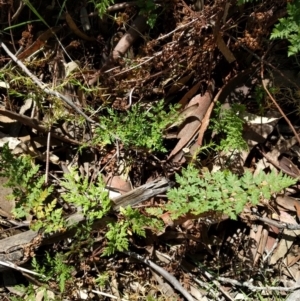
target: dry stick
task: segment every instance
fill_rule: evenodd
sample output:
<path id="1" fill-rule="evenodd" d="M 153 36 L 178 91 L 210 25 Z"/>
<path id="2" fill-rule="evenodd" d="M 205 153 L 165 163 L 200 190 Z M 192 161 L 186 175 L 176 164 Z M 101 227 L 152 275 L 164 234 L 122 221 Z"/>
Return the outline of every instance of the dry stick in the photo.
<path id="1" fill-rule="evenodd" d="M 157 38 L 156 40 L 159 41 L 157 40 L 162 40 L 169 37 L 170 36 L 174 33 L 178 31 L 187 27 L 192 24 L 198 20 L 198 18 L 194 19 L 191 21 L 185 24 L 179 26 L 172 31 L 164 35 Z"/>
<path id="2" fill-rule="evenodd" d="M 164 269 L 157 265 L 153 262 L 150 260 L 146 259 L 139 255 L 133 252 L 123 252 L 126 254 L 131 257 L 135 258 L 144 263 L 161 275 L 170 283 L 174 286 L 174 288 L 178 290 L 188 301 L 194 301 L 194 299 L 182 286 L 178 280 Z"/>
<path id="3" fill-rule="evenodd" d="M 25 273 L 31 274 L 42 277 L 46 277 L 43 275 L 35 272 L 18 266 L 12 262 L 9 261 L 5 261 L 1 260 L 0 263 L 0 265 L 4 266 L 17 270 L 21 272 L 27 272 Z"/>
<path id="4" fill-rule="evenodd" d="M 278 222 L 269 218 L 265 217 L 262 217 L 256 216 L 255 219 L 268 224 L 271 225 L 272 225 L 280 229 L 296 230 L 300 230 L 300 224 L 294 224 L 282 222 Z"/>
<path id="5" fill-rule="evenodd" d="M 46 93 L 50 95 L 56 96 L 62 100 L 72 108 L 79 114 L 85 118 L 88 122 L 95 124 L 104 130 L 107 130 L 107 128 L 96 122 L 89 117 L 71 101 L 65 96 L 56 91 L 50 89 L 46 87 L 46 85 L 39 80 L 35 75 L 31 73 L 23 63 L 11 52 L 3 42 L 0 38 L 0 45 L 4 50 L 19 67 L 32 79 L 32 81 Z M 115 134 L 111 133 L 109 134 L 117 140 L 119 139 Z"/>
<path id="6" fill-rule="evenodd" d="M 217 281 L 225 283 L 229 283 L 235 286 L 247 287 L 248 288 L 253 291 L 269 290 L 270 291 L 292 291 L 300 289 L 300 285 L 296 285 L 292 287 L 272 287 L 268 286 L 262 287 L 254 286 L 250 281 L 240 282 L 236 280 L 225 277 L 219 276 L 214 276 L 208 272 L 202 269 L 201 270 L 201 271 L 207 278 L 211 280 L 215 279 L 215 281 Z"/>
<path id="7" fill-rule="evenodd" d="M 20 4 L 17 10 L 13 16 L 12 15 L 11 21 L 13 21 L 18 17 L 22 10 L 25 6 L 24 0 L 21 0 L 20 3 Z"/>
<path id="8" fill-rule="evenodd" d="M 291 287 L 272 287 L 268 286 L 262 287 L 255 286 L 253 285 L 248 281 L 242 283 L 236 280 L 224 277 L 217 277 L 218 281 L 226 283 L 229 283 L 233 285 L 239 286 L 246 287 L 253 291 L 269 290 L 270 291 L 284 291 L 289 292 L 287 291 L 292 291 L 300 289 L 300 285 L 298 285 Z"/>
<path id="9" fill-rule="evenodd" d="M 194 277 L 194 275 L 189 272 L 189 270 L 182 265 L 181 266 L 181 267 L 184 271 L 188 273 L 192 280 L 205 289 L 206 289 L 207 293 L 213 295 L 214 299 L 218 299 L 218 297 L 217 293 L 213 290 L 211 284 L 209 283 L 204 282 Z M 213 279 L 213 276 L 208 273 L 204 275 L 210 280 L 212 280 L 213 283 L 217 288 L 228 300 L 233 301 L 233 299 L 229 294 L 220 284 L 217 280 Z"/>
<path id="10" fill-rule="evenodd" d="M 274 104 L 280 113 L 286 121 L 294 134 L 300 146 L 300 138 L 294 127 L 291 123 L 290 121 L 280 107 L 269 91 L 266 86 L 266 84 L 264 80 L 264 74 L 263 59 L 261 62 L 261 78 L 263 87 L 266 92 L 271 99 Z"/>
<path id="11" fill-rule="evenodd" d="M 46 158 L 46 162 L 45 179 L 45 184 L 48 184 L 49 174 L 49 165 L 50 149 L 51 136 L 51 132 L 50 129 L 47 135 L 47 141 Z"/>

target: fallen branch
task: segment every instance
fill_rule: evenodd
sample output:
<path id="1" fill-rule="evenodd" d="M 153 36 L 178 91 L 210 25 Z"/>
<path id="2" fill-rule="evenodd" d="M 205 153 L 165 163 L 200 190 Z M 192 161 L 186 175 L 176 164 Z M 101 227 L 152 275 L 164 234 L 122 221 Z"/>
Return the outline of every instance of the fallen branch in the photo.
<path id="1" fill-rule="evenodd" d="M 155 263 L 148 259 L 146 259 L 139 255 L 133 252 L 123 252 L 126 254 L 131 257 L 135 258 L 144 263 L 154 270 L 166 279 L 169 283 L 173 285 L 175 289 L 179 291 L 188 301 L 194 301 L 194 299 L 183 287 L 180 283 L 174 276 L 169 273 L 164 269 L 157 265 Z"/>
<path id="2" fill-rule="evenodd" d="M 76 230 L 74 226 L 84 222 L 85 218 L 82 213 L 75 213 L 68 218 L 67 221 L 69 226 L 68 231 L 49 234 L 45 235 L 41 232 L 29 230 L 0 240 L 0 260 L 4 261 L 8 261 L 18 265 L 22 264 L 29 260 L 33 256 L 35 251 L 39 246 L 52 244 L 75 235 Z M 159 194 L 165 193 L 170 187 L 167 179 L 162 178 L 143 185 L 119 197 L 112 201 L 114 203 L 113 208 L 113 212 L 118 212 L 121 207 L 125 207 L 129 205 L 133 206 Z M 95 229 L 104 228 L 108 223 L 115 222 L 117 218 L 111 217 L 105 217 L 94 222 L 92 226 Z M 0 271 L 6 270 L 6 267 L 0 265 Z"/>

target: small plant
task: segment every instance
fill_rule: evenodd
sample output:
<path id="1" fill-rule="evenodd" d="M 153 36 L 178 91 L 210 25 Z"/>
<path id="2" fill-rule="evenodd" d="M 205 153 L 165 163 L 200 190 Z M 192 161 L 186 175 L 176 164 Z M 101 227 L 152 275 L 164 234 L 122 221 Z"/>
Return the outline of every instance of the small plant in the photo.
<path id="1" fill-rule="evenodd" d="M 30 156 L 24 155 L 16 158 L 9 149 L 8 144 L 5 144 L 2 149 L 0 160 L 0 176 L 8 178 L 8 182 L 4 186 L 12 188 L 13 192 L 8 198 L 16 200 L 16 207 L 13 211 L 16 218 L 22 218 L 30 214 L 35 216 L 37 218 L 31 224 L 32 230 L 37 230 L 45 226 L 45 232 L 47 233 L 56 231 L 64 228 L 64 224 L 62 216 L 62 208 L 56 209 L 56 199 L 51 199 L 51 194 L 53 190 L 53 186 L 46 187 L 44 183 L 45 181 L 44 176 L 39 176 L 38 172 L 39 166 L 34 164 L 31 160 Z"/>
<path id="2" fill-rule="evenodd" d="M 224 151 L 243 150 L 248 148 L 247 144 L 245 140 L 244 140 L 242 136 L 244 120 L 240 116 L 245 110 L 245 106 L 237 104 L 233 104 L 230 109 L 222 109 L 221 105 L 222 104 L 218 103 L 215 110 L 216 117 L 211 120 L 212 124 L 211 128 L 223 137 L 217 150 Z"/>
<path id="3" fill-rule="evenodd" d="M 217 212 L 226 214 L 232 219 L 236 219 L 246 205 L 255 205 L 264 200 L 270 200 L 276 194 L 298 181 L 282 174 L 277 174 L 273 171 L 268 174 L 262 172 L 255 176 L 248 171 L 240 178 L 229 171 L 218 171 L 214 173 L 207 171 L 201 173 L 190 164 L 187 168 L 182 170 L 182 175 L 176 174 L 176 181 L 179 187 L 170 189 L 167 195 L 170 201 L 165 206 L 164 210 L 170 212 L 172 220 L 190 213 L 196 215 L 207 212 Z M 161 215 L 161 209 L 156 213 Z M 155 213 L 152 208 L 151 213 Z"/>
<path id="4" fill-rule="evenodd" d="M 138 104 L 131 107 L 131 109 L 124 113 L 118 113 L 111 109 L 108 109 L 108 116 L 101 117 L 101 122 L 103 126 L 113 132 L 118 136 L 125 147 L 130 148 L 146 149 L 147 150 L 165 152 L 166 150 L 163 144 L 163 131 L 167 125 L 173 122 L 177 119 L 177 113 L 175 107 L 171 107 L 169 112 L 164 111 L 164 101 L 160 101 L 149 109 L 144 108 Z M 102 128 L 98 128 L 95 132 L 96 133 L 94 143 L 104 145 L 111 143 L 113 139 L 108 132 L 103 130 Z"/>
<path id="5" fill-rule="evenodd" d="M 275 39 L 279 38 L 282 39 L 286 39 L 290 42 L 290 46 L 288 48 L 288 56 L 295 55 L 300 52 L 300 0 L 296 0 L 289 3 L 287 3 L 287 17 L 279 19 L 279 23 L 275 25 L 275 26 L 271 35 L 271 39 Z"/>
<path id="6" fill-rule="evenodd" d="M 111 202 L 108 196 L 108 193 L 105 189 L 105 185 L 101 178 L 102 177 L 98 177 L 98 182 L 95 184 L 89 182 L 87 177 L 83 179 L 78 174 L 75 170 L 71 170 L 70 174 L 65 174 L 64 178 L 61 182 L 61 186 L 68 190 L 62 194 L 62 197 L 68 204 L 73 205 L 81 211 L 88 221 L 92 223 L 95 219 L 99 219 L 106 215 L 110 211 L 111 207 Z"/>
<path id="7" fill-rule="evenodd" d="M 149 28 L 153 29 L 157 19 L 157 15 L 155 12 L 156 6 L 153 0 L 139 0 L 135 2 L 137 3 L 137 5 L 140 9 L 140 14 L 145 16 L 146 18 L 147 16 L 147 24 L 151 27 Z"/>
<path id="8" fill-rule="evenodd" d="M 58 253 L 56 253 L 54 257 L 51 257 L 49 253 L 46 253 L 46 258 L 43 264 L 38 263 L 35 257 L 32 260 L 32 266 L 34 269 L 34 271 L 42 275 L 41 280 L 45 282 L 53 281 L 59 284 L 59 289 L 62 294 L 65 290 L 67 281 L 71 279 L 72 273 L 74 267 L 70 265 L 65 263 L 67 261 L 65 255 Z"/>
<path id="9" fill-rule="evenodd" d="M 99 14 L 99 17 L 102 18 L 107 11 L 107 9 L 110 5 L 114 4 L 114 0 L 91 0 L 90 2 L 94 4 L 95 7 Z"/>
<path id="10" fill-rule="evenodd" d="M 146 235 L 145 228 L 147 227 L 156 230 L 162 230 L 162 224 L 155 218 L 147 217 L 140 213 L 137 209 L 132 209 L 129 205 L 126 209 L 122 208 L 121 207 L 120 212 L 123 217 L 123 219 L 113 224 L 108 224 L 109 230 L 106 234 L 108 240 L 108 244 L 103 253 L 103 256 L 107 255 L 111 255 L 117 251 L 123 251 L 128 250 L 129 242 L 128 237 L 132 232 L 140 236 L 145 237 Z"/>

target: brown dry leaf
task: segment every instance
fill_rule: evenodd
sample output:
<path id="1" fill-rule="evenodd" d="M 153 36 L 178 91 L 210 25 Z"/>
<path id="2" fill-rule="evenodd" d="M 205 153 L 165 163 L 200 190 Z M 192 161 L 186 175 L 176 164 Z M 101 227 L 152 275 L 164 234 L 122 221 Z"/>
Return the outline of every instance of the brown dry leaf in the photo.
<path id="1" fill-rule="evenodd" d="M 183 154 L 180 154 L 181 150 L 191 141 L 201 126 L 201 122 L 204 116 L 212 101 L 212 90 L 208 89 L 206 93 L 202 96 L 199 94 L 194 97 L 190 102 L 188 107 L 198 104 L 194 112 L 186 121 L 184 125 L 178 133 L 176 137 L 180 139 L 175 147 L 170 154 L 168 158 L 172 158 L 173 162 L 179 162 L 181 159 Z"/>
<path id="2" fill-rule="evenodd" d="M 199 89 L 201 85 L 201 82 L 199 82 L 195 84 L 182 98 L 179 102 L 178 104 L 182 106 L 180 107 L 185 107 L 189 100 L 196 94 Z"/>
<path id="3" fill-rule="evenodd" d="M 221 52 L 224 56 L 228 62 L 229 63 L 231 63 L 235 61 L 236 59 L 233 54 L 229 49 L 225 43 L 220 33 L 218 33 L 217 36 L 217 41 L 216 39 L 217 45 L 218 47 Z"/>
<path id="4" fill-rule="evenodd" d="M 286 256 L 295 239 L 300 235 L 300 230 L 291 230 L 285 229 L 284 228 L 282 237 L 275 251 L 272 255 L 270 261 L 270 265 L 276 264 L 278 260 Z M 295 220 L 291 215 L 286 212 L 280 211 L 280 215 L 279 220 L 282 222 L 293 224 L 298 224 Z"/>
<path id="5" fill-rule="evenodd" d="M 179 113 L 178 117 L 178 121 L 175 122 L 166 128 L 166 130 L 168 130 L 177 126 L 178 126 L 185 121 L 185 120 L 193 115 L 195 110 L 198 108 L 199 104 L 198 103 L 191 106 L 186 107 L 186 108 Z"/>
<path id="6" fill-rule="evenodd" d="M 286 263 L 288 267 L 290 267 L 294 265 L 295 263 L 299 261 L 300 257 L 300 252 L 299 245 L 293 245 L 291 248 L 291 249 L 286 258 Z M 298 270 L 298 265 L 297 268 L 296 266 L 297 270 Z"/>
<path id="7" fill-rule="evenodd" d="M 267 241 L 265 248 L 266 251 L 269 252 L 273 249 L 274 245 L 276 242 L 276 238 L 279 232 L 279 229 L 276 227 L 272 225 L 269 225 L 269 233 Z"/>
<path id="8" fill-rule="evenodd" d="M 39 36 L 36 41 L 21 53 L 17 56 L 18 58 L 18 59 L 22 60 L 28 57 L 32 54 L 40 49 L 46 44 L 47 40 L 53 36 L 63 27 L 60 26 L 56 26 L 58 27 L 54 27 L 50 28 Z"/>
<path id="9" fill-rule="evenodd" d="M 290 175 L 294 175 L 295 178 L 300 176 L 300 171 L 296 165 L 292 163 L 292 161 L 286 157 L 284 156 L 279 159 L 279 165 L 282 170 Z"/>
<path id="10" fill-rule="evenodd" d="M 201 293 L 198 287 L 196 287 L 192 285 L 190 285 L 190 292 L 191 294 L 196 300 L 201 301 L 208 301 L 208 300 L 205 296 L 204 297 Z"/>
<path id="11" fill-rule="evenodd" d="M 285 195 L 281 196 L 278 196 L 275 201 L 277 205 L 278 205 L 283 208 L 290 211 L 294 212 L 296 211 L 296 207 L 298 207 L 300 206 L 300 202 L 298 199 Z"/>
<path id="12" fill-rule="evenodd" d="M 254 265 L 256 265 L 256 264 L 263 254 L 266 246 L 269 234 L 269 232 L 267 228 L 263 228 L 261 235 L 259 244 L 257 250 L 254 262 Z"/>
<path id="13" fill-rule="evenodd" d="M 131 190 L 131 186 L 129 181 L 127 181 L 121 176 L 115 175 L 117 176 L 111 176 L 107 178 L 106 182 L 108 187 L 109 187 L 120 192 L 121 194 L 122 195 Z"/>

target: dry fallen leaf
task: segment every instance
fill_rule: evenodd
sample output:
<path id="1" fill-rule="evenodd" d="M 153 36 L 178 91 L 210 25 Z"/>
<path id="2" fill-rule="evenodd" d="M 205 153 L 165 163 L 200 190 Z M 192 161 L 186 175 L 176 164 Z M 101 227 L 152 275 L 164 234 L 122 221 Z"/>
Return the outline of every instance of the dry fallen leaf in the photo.
<path id="1" fill-rule="evenodd" d="M 197 105 L 192 115 L 191 113 L 178 133 L 176 137 L 180 139 L 175 147 L 170 154 L 168 158 L 172 158 L 173 162 L 179 162 L 182 158 L 183 154 L 179 152 L 190 142 L 198 131 L 201 125 L 201 122 L 204 116 L 212 101 L 212 97 L 213 89 L 210 88 L 203 96 L 199 94 L 194 97 L 189 103 L 188 107 Z"/>
<path id="2" fill-rule="evenodd" d="M 274 252 L 271 256 L 270 263 L 270 265 L 276 264 L 279 260 L 285 257 L 288 252 L 294 241 L 300 234 L 300 230 L 291 230 L 285 229 L 284 228 L 282 237 L 277 247 Z M 291 215 L 286 212 L 280 211 L 279 221 L 291 224 L 298 224 L 295 220 Z"/>

